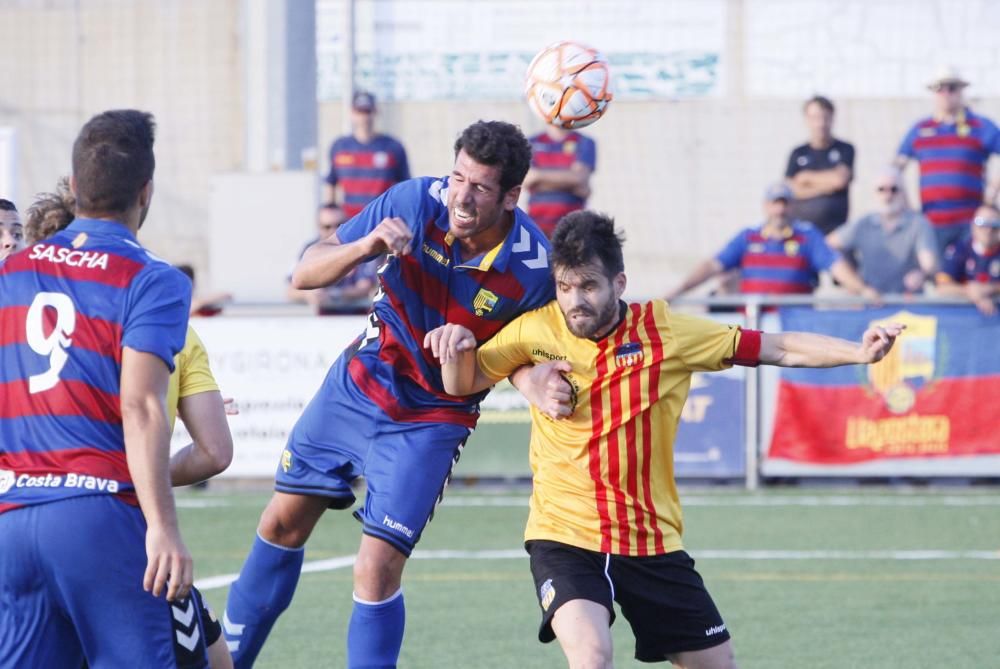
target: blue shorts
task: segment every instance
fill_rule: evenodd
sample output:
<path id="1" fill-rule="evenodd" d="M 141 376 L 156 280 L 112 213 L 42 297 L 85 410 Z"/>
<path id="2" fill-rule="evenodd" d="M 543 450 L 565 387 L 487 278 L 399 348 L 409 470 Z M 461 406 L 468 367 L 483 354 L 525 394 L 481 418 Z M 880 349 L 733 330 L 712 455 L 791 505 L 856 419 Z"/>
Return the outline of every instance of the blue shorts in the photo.
<path id="1" fill-rule="evenodd" d="M 93 495 L 15 509 L 0 515 L 0 667 L 82 667 L 85 659 L 90 669 L 156 667 L 200 668 L 208 666 L 199 609 L 191 598 L 171 604 L 144 591 L 141 584 L 146 566 L 145 537 L 146 525 L 140 510 L 108 495 Z"/>
<path id="2" fill-rule="evenodd" d="M 330 508 L 345 509 L 353 505 L 355 499 L 350 483 L 360 476 L 366 477 L 367 493 L 363 509 L 354 513 L 363 523 L 365 533 L 383 539 L 408 556 L 417 542 L 445 488 L 471 430 L 465 426 L 439 423 L 399 422 L 392 419 L 359 390 L 347 372 L 347 358 L 343 355 L 328 373 L 322 385 L 293 428 L 277 469 L 275 488 L 279 492 L 326 497 L 330 499 Z"/>

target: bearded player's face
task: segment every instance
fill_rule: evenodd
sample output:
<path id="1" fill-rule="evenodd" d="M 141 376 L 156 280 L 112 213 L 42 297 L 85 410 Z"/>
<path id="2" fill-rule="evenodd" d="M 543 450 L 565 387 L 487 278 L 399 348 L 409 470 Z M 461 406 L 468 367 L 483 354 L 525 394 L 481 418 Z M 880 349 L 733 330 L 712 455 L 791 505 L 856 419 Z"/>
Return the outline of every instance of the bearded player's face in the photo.
<path id="1" fill-rule="evenodd" d="M 602 336 L 616 324 L 619 314 L 619 300 L 625 286 L 625 276 L 623 272 L 613 277 L 608 277 L 602 263 L 596 260 L 577 268 L 554 267 L 554 274 L 556 285 L 556 297 L 568 328 L 573 335 L 582 338 L 593 338 Z"/>

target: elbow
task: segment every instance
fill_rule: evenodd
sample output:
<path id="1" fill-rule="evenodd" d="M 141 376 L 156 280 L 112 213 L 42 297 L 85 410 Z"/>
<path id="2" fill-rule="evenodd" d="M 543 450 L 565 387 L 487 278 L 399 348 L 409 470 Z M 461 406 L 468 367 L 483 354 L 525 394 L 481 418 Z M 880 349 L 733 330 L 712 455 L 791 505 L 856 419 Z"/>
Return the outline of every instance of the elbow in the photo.
<path id="1" fill-rule="evenodd" d="M 209 469 L 208 478 L 219 474 L 225 471 L 232 463 L 234 452 L 232 437 L 227 430 L 227 434 L 211 442 L 204 447 L 207 468 Z"/>

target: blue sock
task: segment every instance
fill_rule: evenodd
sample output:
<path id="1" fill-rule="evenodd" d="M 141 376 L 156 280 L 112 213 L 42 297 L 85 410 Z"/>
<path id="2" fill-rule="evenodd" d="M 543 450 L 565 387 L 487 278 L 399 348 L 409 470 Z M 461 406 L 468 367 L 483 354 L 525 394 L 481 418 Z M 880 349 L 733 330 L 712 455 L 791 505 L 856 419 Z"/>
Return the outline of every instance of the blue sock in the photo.
<path id="1" fill-rule="evenodd" d="M 252 666 L 272 627 L 278 617 L 290 604 L 299 578 L 304 557 L 304 548 L 290 549 L 266 542 L 258 534 L 236 581 L 231 585 L 223 618 L 223 630 L 236 669 L 248 668 Z"/>
<path id="2" fill-rule="evenodd" d="M 386 600 L 372 603 L 359 600 L 355 594 L 353 610 L 348 631 L 348 669 L 394 669 L 397 663 L 404 634 L 405 618 L 405 607 L 401 588 Z"/>

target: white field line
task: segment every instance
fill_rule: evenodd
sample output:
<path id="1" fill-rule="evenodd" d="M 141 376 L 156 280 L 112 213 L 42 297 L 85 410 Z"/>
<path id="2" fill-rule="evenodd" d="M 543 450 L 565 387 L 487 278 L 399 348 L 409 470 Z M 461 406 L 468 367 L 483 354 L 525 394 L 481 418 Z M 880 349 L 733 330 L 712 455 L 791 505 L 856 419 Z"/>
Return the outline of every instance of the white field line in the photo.
<path id="1" fill-rule="evenodd" d="M 689 552 L 697 560 L 716 559 L 733 560 L 865 560 L 917 561 L 938 560 L 1000 560 L 1000 550 L 991 551 L 975 550 L 957 551 L 929 549 L 907 550 L 879 550 L 863 551 L 841 550 L 754 550 L 710 549 Z M 524 559 L 528 556 L 523 549 L 507 550 L 418 550 L 412 554 L 411 559 L 445 560 L 485 560 Z M 348 555 L 308 562 L 303 565 L 302 573 L 310 573 L 331 571 L 352 567 L 356 556 Z M 237 578 L 239 574 L 231 573 L 199 579 L 194 583 L 201 591 L 226 587 Z"/>
<path id="2" fill-rule="evenodd" d="M 856 495 L 774 496 L 767 495 L 755 496 L 727 496 L 681 495 L 682 506 L 691 507 L 857 507 L 863 506 L 884 507 L 1000 507 L 1000 496 L 954 495 L 926 495 L 914 496 L 907 493 L 900 493 L 892 495 Z M 527 506 L 529 494 L 516 496 L 457 496 L 445 498 L 442 505 L 460 507 L 506 507 L 515 508 Z M 225 498 L 214 498 L 202 499 L 181 497 L 176 500 L 177 508 L 200 509 L 220 508 L 240 505 Z"/>

